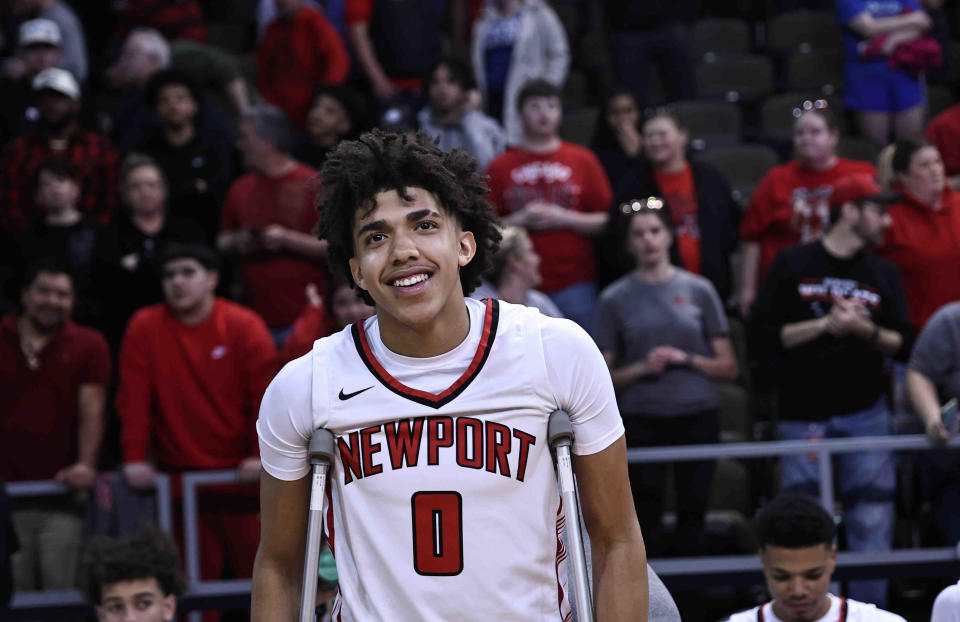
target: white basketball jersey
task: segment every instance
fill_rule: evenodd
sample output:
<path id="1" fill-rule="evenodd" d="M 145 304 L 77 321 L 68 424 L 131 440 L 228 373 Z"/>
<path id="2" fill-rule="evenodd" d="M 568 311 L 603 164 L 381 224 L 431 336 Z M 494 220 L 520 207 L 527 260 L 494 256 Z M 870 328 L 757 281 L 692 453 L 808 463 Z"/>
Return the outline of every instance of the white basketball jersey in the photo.
<path id="1" fill-rule="evenodd" d="M 393 377 L 376 358 L 369 334 L 373 318 L 315 343 L 311 356 L 313 426 L 329 429 L 336 437 L 336 455 L 324 510 L 325 528 L 337 562 L 340 592 L 330 617 L 340 622 L 488 620 L 565 621 L 572 618 L 566 595 L 566 553 L 559 537 L 564 526 L 552 459 L 546 438 L 548 417 L 562 405 L 548 375 L 541 332 L 544 322 L 559 322 L 569 341 L 582 344 L 588 337 L 568 321 L 548 319 L 529 308 L 488 300 L 483 303 L 468 301 L 481 324 L 479 342 L 465 371 L 446 388 L 435 393 L 410 388 Z M 572 418 L 589 439 L 610 443 L 623 433 L 619 416 L 612 425 L 608 405 Z M 275 422 L 266 405 L 261 411 L 261 437 Z M 606 404 L 605 390 L 590 399 Z M 269 455 L 264 454 L 264 466 L 272 474 Z M 560 361 L 575 368 L 582 360 Z"/>
<path id="2" fill-rule="evenodd" d="M 878 608 L 873 604 L 869 604 L 828 594 L 830 601 L 830 608 L 826 613 L 815 622 L 905 622 L 902 617 Z M 772 603 L 768 603 L 730 616 L 726 622 L 782 622 L 773 610 Z"/>

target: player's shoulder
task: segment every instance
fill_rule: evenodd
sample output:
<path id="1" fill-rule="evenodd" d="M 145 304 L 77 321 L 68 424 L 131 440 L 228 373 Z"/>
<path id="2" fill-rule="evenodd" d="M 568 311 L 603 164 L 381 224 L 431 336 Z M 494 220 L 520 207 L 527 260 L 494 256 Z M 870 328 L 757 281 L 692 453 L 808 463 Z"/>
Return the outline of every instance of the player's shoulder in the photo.
<path id="1" fill-rule="evenodd" d="M 907 622 L 904 618 L 891 612 L 881 609 L 874 604 L 847 599 L 847 620 L 850 622 Z"/>

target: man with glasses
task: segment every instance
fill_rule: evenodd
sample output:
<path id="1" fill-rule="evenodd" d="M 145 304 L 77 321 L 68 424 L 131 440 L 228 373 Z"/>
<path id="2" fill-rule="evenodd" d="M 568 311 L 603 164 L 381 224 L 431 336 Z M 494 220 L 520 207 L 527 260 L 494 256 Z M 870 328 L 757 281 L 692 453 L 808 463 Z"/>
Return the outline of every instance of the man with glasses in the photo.
<path id="1" fill-rule="evenodd" d="M 892 222 L 886 208 L 899 196 L 883 190 L 869 175 L 852 175 L 836 181 L 830 198 L 829 226 L 823 239 L 781 251 L 773 261 L 754 307 L 755 318 L 770 343 L 779 402 L 778 436 L 785 440 L 886 435 L 889 431 L 890 415 L 886 401 L 887 377 L 884 370 L 884 358 L 908 352 L 911 332 L 902 280 L 895 266 L 866 252 L 866 245 L 879 245 Z M 890 550 L 893 535 L 895 478 L 893 455 L 882 450 L 843 454 L 838 457 L 840 492 L 844 508 L 847 546 L 851 550 Z M 781 457 L 781 485 L 784 490 L 819 493 L 818 458 L 799 454 Z M 853 598 L 883 606 L 886 601 L 886 581 L 852 582 L 850 592 Z"/>

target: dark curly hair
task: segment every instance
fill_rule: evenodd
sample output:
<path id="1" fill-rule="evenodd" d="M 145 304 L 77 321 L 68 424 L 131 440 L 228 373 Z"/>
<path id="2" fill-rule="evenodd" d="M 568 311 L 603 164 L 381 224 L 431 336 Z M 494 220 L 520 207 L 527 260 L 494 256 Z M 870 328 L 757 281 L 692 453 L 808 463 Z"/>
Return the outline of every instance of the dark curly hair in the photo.
<path id="1" fill-rule="evenodd" d="M 823 544 L 830 548 L 836 535 L 836 526 L 830 514 L 812 497 L 799 493 L 782 493 L 772 500 L 758 512 L 755 518 L 755 524 L 758 543 L 761 550 L 768 546 L 792 549 L 812 547 Z"/>
<path id="2" fill-rule="evenodd" d="M 100 606 L 103 587 L 119 582 L 155 578 L 165 596 L 173 595 L 179 598 L 184 591 L 185 580 L 179 568 L 177 547 L 167 534 L 153 527 L 145 526 L 130 536 L 120 539 L 103 537 L 92 540 L 84 557 L 81 570 L 81 580 L 84 592 L 91 603 Z"/>
<path id="3" fill-rule="evenodd" d="M 348 260 L 355 255 L 353 230 L 356 211 L 363 209 L 366 214 L 374 208 L 373 199 L 378 192 L 394 190 L 406 200 L 412 200 L 405 189 L 409 187 L 421 188 L 432 193 L 443 208 L 455 217 L 462 229 L 473 234 L 478 247 L 472 261 L 460 269 L 460 281 L 466 296 L 481 283 L 481 277 L 489 268 L 501 237 L 492 210 L 485 197 L 488 189 L 473 157 L 458 148 L 448 152 L 441 149 L 431 137 L 422 131 L 412 135 L 382 132 L 376 129 L 362 135 L 357 141 L 342 141 L 327 158 L 319 176 L 320 237 L 328 241 L 328 262 L 333 272 L 343 272 L 355 288 Z M 371 306 L 375 303 L 366 291 L 360 290 L 360 297 Z"/>

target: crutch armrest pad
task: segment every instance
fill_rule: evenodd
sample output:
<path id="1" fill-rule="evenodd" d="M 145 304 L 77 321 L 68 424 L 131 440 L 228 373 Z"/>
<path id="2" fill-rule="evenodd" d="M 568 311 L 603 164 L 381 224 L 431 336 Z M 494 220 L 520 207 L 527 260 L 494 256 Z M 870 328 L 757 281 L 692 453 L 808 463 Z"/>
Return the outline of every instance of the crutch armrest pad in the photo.
<path id="1" fill-rule="evenodd" d="M 564 410 L 558 409 L 551 414 L 548 424 L 548 441 L 550 446 L 553 447 L 564 445 L 572 445 L 574 436 L 572 424 L 568 413 Z"/>

